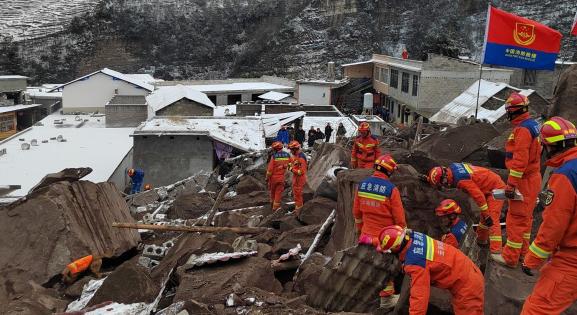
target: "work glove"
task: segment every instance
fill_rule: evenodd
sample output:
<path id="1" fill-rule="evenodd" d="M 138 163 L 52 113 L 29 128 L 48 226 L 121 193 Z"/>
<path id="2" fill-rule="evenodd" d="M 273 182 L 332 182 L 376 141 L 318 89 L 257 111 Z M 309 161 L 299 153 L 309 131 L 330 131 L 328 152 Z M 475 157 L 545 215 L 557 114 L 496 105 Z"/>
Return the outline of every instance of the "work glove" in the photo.
<path id="1" fill-rule="evenodd" d="M 515 197 L 515 190 L 516 190 L 514 185 L 508 184 L 507 185 L 505 189 L 505 196 L 509 199 L 514 199 Z"/>
<path id="2" fill-rule="evenodd" d="M 483 215 L 481 216 L 483 225 L 484 225 L 490 228 L 491 227 L 494 225 L 493 219 L 488 215 Z"/>
<path id="3" fill-rule="evenodd" d="M 529 276 L 534 276 L 534 274 L 531 269 L 531 268 L 528 267 L 523 263 L 521 268 L 524 273 Z"/>

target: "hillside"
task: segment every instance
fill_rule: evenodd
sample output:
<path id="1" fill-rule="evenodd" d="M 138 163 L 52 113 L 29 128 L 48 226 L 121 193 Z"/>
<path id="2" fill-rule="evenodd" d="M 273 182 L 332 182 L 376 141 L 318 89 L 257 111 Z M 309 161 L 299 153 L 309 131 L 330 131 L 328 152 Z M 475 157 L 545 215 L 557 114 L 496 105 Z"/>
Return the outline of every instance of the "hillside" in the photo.
<path id="1" fill-rule="evenodd" d="M 218 78 L 272 74 L 295 78 L 318 77 L 324 72 L 326 62 L 332 60 L 339 64 L 367 59 L 373 53 L 399 54 L 405 46 L 413 58 L 420 58 L 429 51 L 451 55 L 468 55 L 478 59 L 483 40 L 487 1 L 462 0 L 410 1 L 386 0 L 382 1 L 364 0 L 102 0 L 87 13 L 71 18 L 64 30 L 51 36 L 4 45 L 4 50 L 17 50 L 19 54 L 12 54 L 12 62 L 0 61 L 0 73 L 17 70 L 32 77 L 37 81 L 63 82 L 76 76 L 106 66 L 122 71 L 154 70 L 156 76 L 165 79 L 195 79 Z M 513 1 L 492 1 L 503 9 L 538 20 L 566 33 L 577 10 L 577 4 L 562 0 L 533 0 Z M 567 52 L 575 51 L 576 45 L 565 38 L 564 57 L 574 57 Z M 97 1 L 84 1 L 86 9 Z M 53 7 L 65 2 L 54 0 Z M 14 0 L 10 3 L 26 2 Z"/>

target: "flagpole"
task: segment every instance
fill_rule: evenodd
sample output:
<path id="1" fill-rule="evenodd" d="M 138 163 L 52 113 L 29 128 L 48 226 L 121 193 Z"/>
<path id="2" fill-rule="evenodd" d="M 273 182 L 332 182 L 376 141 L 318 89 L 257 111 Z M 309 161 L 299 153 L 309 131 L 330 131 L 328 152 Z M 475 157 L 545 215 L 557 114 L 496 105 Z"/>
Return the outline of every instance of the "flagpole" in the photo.
<path id="1" fill-rule="evenodd" d="M 477 119 L 478 115 L 479 104 L 480 92 L 482 76 L 483 69 L 483 65 L 481 62 L 480 67 L 479 73 L 478 88 L 476 104 L 475 115 L 475 119 Z"/>

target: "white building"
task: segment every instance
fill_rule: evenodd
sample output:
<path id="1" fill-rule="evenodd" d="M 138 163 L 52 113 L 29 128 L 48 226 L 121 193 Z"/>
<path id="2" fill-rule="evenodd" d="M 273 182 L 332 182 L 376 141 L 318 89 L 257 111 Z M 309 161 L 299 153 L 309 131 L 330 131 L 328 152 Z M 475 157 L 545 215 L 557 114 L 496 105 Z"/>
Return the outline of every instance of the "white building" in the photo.
<path id="1" fill-rule="evenodd" d="M 349 83 L 349 79 L 345 79 L 341 80 L 335 80 L 331 81 L 323 80 L 306 80 L 298 81 L 298 102 L 301 104 L 328 105 L 335 105 L 337 101 L 334 95 L 334 90 L 343 87 Z"/>
<path id="2" fill-rule="evenodd" d="M 62 107 L 64 113 L 79 112 L 85 113 L 96 112 L 105 113 L 105 106 L 115 95 L 134 96 L 145 96 L 154 90 L 154 86 L 143 82 L 133 76 L 126 75 L 116 71 L 106 68 L 76 79 L 52 89 L 51 91 L 62 91 Z"/>

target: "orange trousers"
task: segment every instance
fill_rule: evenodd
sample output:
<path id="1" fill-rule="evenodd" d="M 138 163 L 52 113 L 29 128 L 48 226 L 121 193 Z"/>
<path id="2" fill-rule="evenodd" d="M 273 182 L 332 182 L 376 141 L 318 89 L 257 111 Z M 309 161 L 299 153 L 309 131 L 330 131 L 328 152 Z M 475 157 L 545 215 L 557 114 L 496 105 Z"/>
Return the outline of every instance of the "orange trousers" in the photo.
<path id="1" fill-rule="evenodd" d="M 358 164 L 357 168 L 360 169 L 370 169 L 374 168 L 374 161 L 366 161 L 358 160 Z"/>
<path id="2" fill-rule="evenodd" d="M 280 208 L 281 204 L 282 194 L 283 193 L 285 184 L 284 179 L 280 180 L 271 179 L 269 183 L 270 196 L 272 205 L 272 209 L 273 211 L 279 208 Z"/>
<path id="3" fill-rule="evenodd" d="M 451 289 L 453 310 L 455 315 L 484 315 L 484 277 L 480 270 L 475 266 L 475 270 L 469 273 L 469 281 L 466 281 L 464 285 L 456 286 Z"/>
<path id="4" fill-rule="evenodd" d="M 503 249 L 502 254 L 503 258 L 509 266 L 516 266 L 519 260 L 520 256 L 524 256 L 527 252 L 530 240 L 533 217 L 533 211 L 536 204 L 537 197 L 541 187 L 541 175 L 538 171 L 533 173 L 525 175 L 518 184 L 517 187 L 524 199 L 523 201 L 509 200 L 509 207 L 506 219 L 507 242 Z"/>
<path id="5" fill-rule="evenodd" d="M 301 176 L 297 178 L 297 176 L 293 175 L 292 187 L 294 200 L 295 204 L 295 208 L 298 209 L 302 207 L 304 203 L 303 196 L 303 190 L 306 183 L 306 177 Z"/>
<path id="6" fill-rule="evenodd" d="M 551 315 L 560 314 L 574 303 L 577 299 L 577 268 L 575 263 L 577 257 L 572 258 L 572 262 L 565 260 L 560 261 L 560 259 L 554 256 L 551 262 L 541 269 L 541 273 L 539 279 L 535 285 L 532 292 L 526 299 L 522 310 L 521 315 Z"/>
<path id="7" fill-rule="evenodd" d="M 500 221 L 501 212 L 504 204 L 504 200 L 498 200 L 494 199 L 492 195 L 486 196 L 486 198 L 488 207 L 487 211 L 493 222 L 493 226 L 491 227 L 484 226 L 481 221 L 477 230 L 477 236 L 479 240 L 485 241 L 489 240 L 490 248 L 491 253 L 500 253 L 502 248 L 502 239 Z"/>

